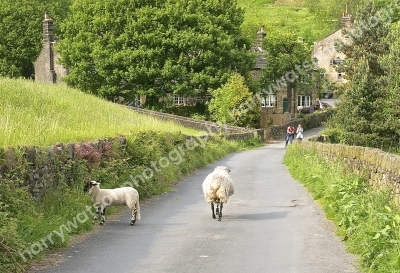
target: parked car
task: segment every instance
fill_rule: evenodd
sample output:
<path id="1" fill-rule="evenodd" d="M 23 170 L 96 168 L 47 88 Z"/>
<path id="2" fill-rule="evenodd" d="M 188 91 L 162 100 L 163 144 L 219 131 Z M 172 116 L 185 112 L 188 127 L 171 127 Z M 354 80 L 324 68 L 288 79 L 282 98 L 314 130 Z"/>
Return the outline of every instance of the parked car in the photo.
<path id="1" fill-rule="evenodd" d="M 127 101 L 126 105 L 128 106 L 139 107 L 137 108 L 142 108 L 142 106 L 140 102 L 136 101 Z"/>
<path id="2" fill-rule="evenodd" d="M 323 91 L 322 95 L 324 99 L 329 99 L 333 97 L 333 94 L 332 93 L 324 92 Z"/>

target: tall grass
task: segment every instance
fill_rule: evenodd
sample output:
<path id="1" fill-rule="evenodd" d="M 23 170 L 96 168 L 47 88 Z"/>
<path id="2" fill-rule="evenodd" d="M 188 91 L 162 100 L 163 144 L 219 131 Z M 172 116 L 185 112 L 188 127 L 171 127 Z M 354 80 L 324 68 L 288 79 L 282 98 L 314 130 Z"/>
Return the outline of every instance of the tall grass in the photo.
<path id="1" fill-rule="evenodd" d="M 139 114 L 127 108 L 65 86 L 32 82 L 33 81 L 0 78 L 0 147 L 29 145 L 46 146 L 61 142 L 82 141 L 118 136 L 140 131 L 156 131 L 181 132 L 192 136 L 196 131 L 178 125 L 172 122 L 160 121 L 151 117 Z"/>
<path id="2" fill-rule="evenodd" d="M 333 220 L 338 228 L 337 234 L 343 238 L 349 251 L 359 256 L 360 267 L 363 272 L 374 273 L 389 273 L 400 272 L 400 209 L 398 204 L 393 201 L 391 192 L 384 189 L 380 190 L 372 189 L 366 180 L 349 171 L 343 159 L 338 159 L 334 162 L 326 160 L 314 150 L 307 149 L 300 144 L 289 146 L 283 162 L 289 167 L 290 173 L 307 188 L 317 202 L 321 204 L 328 218 Z"/>

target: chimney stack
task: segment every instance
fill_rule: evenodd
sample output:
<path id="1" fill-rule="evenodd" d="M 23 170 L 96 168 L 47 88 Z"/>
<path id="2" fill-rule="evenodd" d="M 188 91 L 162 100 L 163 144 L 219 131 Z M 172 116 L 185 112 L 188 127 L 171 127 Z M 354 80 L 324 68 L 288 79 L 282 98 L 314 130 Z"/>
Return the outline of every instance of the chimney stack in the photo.
<path id="1" fill-rule="evenodd" d="M 257 46 L 261 46 L 262 44 L 262 42 L 264 38 L 266 35 L 266 33 L 264 31 L 264 27 L 262 24 L 259 28 L 259 31 L 257 33 Z"/>
<path id="2" fill-rule="evenodd" d="M 351 28 L 352 26 L 352 15 L 348 13 L 348 7 L 346 2 L 346 6 L 345 11 L 342 15 L 342 27 L 347 28 Z"/>
<path id="3" fill-rule="evenodd" d="M 50 42 L 50 43 L 54 42 L 54 34 L 53 21 L 49 16 L 48 12 L 45 12 L 45 17 L 43 21 L 43 42 L 46 43 Z"/>

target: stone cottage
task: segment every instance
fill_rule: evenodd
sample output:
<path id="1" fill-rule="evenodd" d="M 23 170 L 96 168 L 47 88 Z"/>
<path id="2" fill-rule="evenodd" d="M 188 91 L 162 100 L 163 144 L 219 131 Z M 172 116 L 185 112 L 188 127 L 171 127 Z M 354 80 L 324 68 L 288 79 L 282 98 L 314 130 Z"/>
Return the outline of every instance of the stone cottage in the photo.
<path id="1" fill-rule="evenodd" d="M 287 96 L 286 82 L 298 76 L 299 72 L 293 68 L 293 71 L 288 72 L 275 82 L 266 87 L 260 92 L 261 96 L 261 111 L 260 126 L 265 128 L 272 124 L 277 125 L 285 124 L 295 117 L 301 111 L 306 112 L 310 112 L 310 107 L 318 104 L 319 95 L 317 90 L 308 90 L 303 93 L 297 90 L 293 90 L 292 98 L 290 102 Z M 266 35 L 264 31 L 264 27 L 261 25 L 257 34 L 257 40 L 255 46 L 252 47 L 252 52 L 256 52 L 257 58 L 256 63 L 251 73 L 253 78 L 256 79 L 261 76 L 263 68 L 268 65 L 266 59 L 266 53 L 262 48 L 262 42 Z M 289 103 L 292 105 L 292 113 L 287 112 Z"/>
<path id="2" fill-rule="evenodd" d="M 345 62 L 346 58 L 345 54 L 341 52 L 341 44 L 351 44 L 351 38 L 347 35 L 346 35 L 344 30 L 350 31 L 352 28 L 352 15 L 348 13 L 346 9 L 346 12 L 342 16 L 342 28 L 329 35 L 322 39 L 314 43 L 313 57 L 315 58 L 318 67 L 325 69 L 327 75 L 329 80 L 334 83 L 345 83 L 344 73 L 336 70 L 337 66 Z"/>
<path id="3" fill-rule="evenodd" d="M 50 18 L 48 13 L 46 11 L 43 23 L 43 47 L 41 52 L 38 57 L 34 63 L 35 77 L 35 81 L 41 82 L 58 83 L 58 84 L 63 83 L 62 78 L 67 75 L 68 71 L 60 63 L 59 65 L 57 61 L 60 56 L 54 49 L 55 43 L 54 37 L 54 33 L 53 20 Z"/>

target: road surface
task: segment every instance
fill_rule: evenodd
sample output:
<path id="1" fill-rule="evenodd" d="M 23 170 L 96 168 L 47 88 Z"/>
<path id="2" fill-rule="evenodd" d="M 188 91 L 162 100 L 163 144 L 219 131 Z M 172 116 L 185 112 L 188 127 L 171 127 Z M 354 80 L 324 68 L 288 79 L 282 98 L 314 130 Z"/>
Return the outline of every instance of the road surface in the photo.
<path id="1" fill-rule="evenodd" d="M 125 273 L 142 272 L 146 273 L 207 272 L 241 273 L 246 272 L 289 273 L 330 273 L 359 272 L 356 268 L 356 258 L 345 251 L 344 243 L 335 235 L 333 226 L 325 217 L 319 206 L 312 199 L 304 187 L 291 177 L 286 166 L 282 163 L 285 152 L 284 142 L 277 142 L 257 149 L 232 154 L 206 167 L 187 177 L 177 184 L 174 191 L 164 194 L 157 198 L 141 203 L 141 221 L 136 222 L 134 226 L 129 225 L 130 215 L 127 209 L 113 220 L 109 218 L 105 225 L 73 246 L 58 253 L 59 262 L 55 265 L 34 272 L 47 273 L 104 272 Z M 205 202 L 202 192 L 201 184 L 206 176 L 218 165 L 225 165 L 230 168 L 235 187 L 235 193 L 224 206 L 222 222 L 212 219 L 210 205 Z M 305 137 L 319 130 L 305 131 Z"/>

